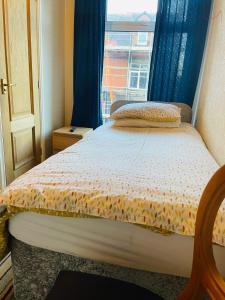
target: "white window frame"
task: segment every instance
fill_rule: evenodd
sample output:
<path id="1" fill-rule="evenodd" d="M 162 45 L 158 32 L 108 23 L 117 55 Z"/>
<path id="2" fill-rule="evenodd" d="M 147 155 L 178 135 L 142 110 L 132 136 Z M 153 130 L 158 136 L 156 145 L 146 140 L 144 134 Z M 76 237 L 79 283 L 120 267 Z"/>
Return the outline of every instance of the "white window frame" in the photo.
<path id="1" fill-rule="evenodd" d="M 129 73 L 129 89 L 136 89 L 134 90 L 139 89 L 138 87 L 139 85 L 139 71 L 137 70 L 130 70 Z M 137 73 L 137 86 L 135 87 L 131 86 L 131 81 L 132 75 L 133 73 Z"/>
<path id="2" fill-rule="evenodd" d="M 105 30 L 105 31 L 114 32 L 112 31 L 123 32 L 154 32 L 155 26 L 155 22 L 130 22 L 108 21 L 106 19 Z"/>
<path id="3" fill-rule="evenodd" d="M 148 78 L 148 74 L 149 72 L 150 71 L 141 69 L 141 66 L 144 64 L 139 64 L 139 68 L 135 69 L 134 67 L 132 70 L 132 64 L 137 64 L 135 63 L 131 63 L 129 70 L 129 89 L 134 90 L 145 90 L 147 86 L 147 82 L 145 88 L 141 88 L 140 85 L 141 72 L 142 73 L 146 73 L 147 78 Z M 133 73 L 137 73 L 137 87 L 132 87 L 131 84 L 131 74 Z"/>
<path id="4" fill-rule="evenodd" d="M 139 86 L 139 90 L 146 90 L 148 84 L 148 80 L 147 80 L 146 79 L 146 84 L 145 88 L 141 88 L 140 85 L 140 80 L 142 76 L 141 77 L 141 73 L 145 73 L 146 74 L 146 78 L 148 79 L 148 77 L 149 72 L 145 70 L 140 70 L 139 77 L 139 81 L 138 82 Z"/>

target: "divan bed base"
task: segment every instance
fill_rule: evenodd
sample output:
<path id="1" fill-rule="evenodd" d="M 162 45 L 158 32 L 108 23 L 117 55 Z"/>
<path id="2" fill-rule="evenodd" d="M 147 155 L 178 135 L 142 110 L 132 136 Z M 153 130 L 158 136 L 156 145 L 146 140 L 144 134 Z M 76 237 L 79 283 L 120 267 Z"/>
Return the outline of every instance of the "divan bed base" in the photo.
<path id="1" fill-rule="evenodd" d="M 20 241 L 12 237 L 11 244 L 11 251 L 13 267 L 14 284 L 15 296 L 16 300 L 43 300 L 53 285 L 58 274 L 62 270 L 68 270 L 84 272 L 101 275 L 123 280 L 134 283 L 149 289 L 153 292 L 161 296 L 166 300 L 174 300 L 187 283 L 187 279 L 179 277 L 126 268 L 105 263 L 102 263 L 91 260 L 60 253 L 47 250 L 31 246 Z"/>

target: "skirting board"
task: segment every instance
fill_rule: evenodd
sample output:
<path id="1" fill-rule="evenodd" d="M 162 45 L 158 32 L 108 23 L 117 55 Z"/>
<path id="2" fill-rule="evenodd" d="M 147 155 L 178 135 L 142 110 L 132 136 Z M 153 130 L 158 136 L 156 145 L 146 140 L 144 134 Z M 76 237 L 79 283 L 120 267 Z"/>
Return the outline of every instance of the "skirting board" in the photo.
<path id="1" fill-rule="evenodd" d="M 0 263 L 0 299 L 7 299 L 11 296 L 13 287 L 13 277 L 12 272 L 11 257 L 10 252 Z"/>

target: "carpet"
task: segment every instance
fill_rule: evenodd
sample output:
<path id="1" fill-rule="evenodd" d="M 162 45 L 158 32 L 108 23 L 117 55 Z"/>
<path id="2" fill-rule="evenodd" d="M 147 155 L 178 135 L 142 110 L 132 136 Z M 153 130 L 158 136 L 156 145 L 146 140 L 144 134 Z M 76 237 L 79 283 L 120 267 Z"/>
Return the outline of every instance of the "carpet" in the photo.
<path id="1" fill-rule="evenodd" d="M 67 271 L 80 272 L 102 276 L 124 281 L 132 283 L 147 289 L 167 300 L 175 300 L 177 296 L 183 289 L 187 285 L 188 279 L 175 276 L 150 272 L 113 265 L 88 259 L 55 252 L 45 249 L 38 248 L 24 243 L 13 238 L 12 237 L 11 248 L 13 267 L 13 272 L 15 295 L 17 300 L 44 300 L 54 284 L 60 271 Z"/>

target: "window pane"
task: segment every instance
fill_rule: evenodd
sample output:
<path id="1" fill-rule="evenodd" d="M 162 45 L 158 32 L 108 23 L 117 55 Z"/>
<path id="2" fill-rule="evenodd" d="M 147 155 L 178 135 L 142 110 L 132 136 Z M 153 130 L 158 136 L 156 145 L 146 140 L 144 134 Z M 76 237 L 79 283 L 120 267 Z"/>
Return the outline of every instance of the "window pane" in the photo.
<path id="1" fill-rule="evenodd" d="M 136 0 L 138 1 L 130 0 L 108 0 L 107 16 L 107 20 L 110 21 L 123 21 L 136 22 L 140 21 L 144 22 L 155 21 L 157 9 L 157 6 L 158 0 Z"/>
<path id="2" fill-rule="evenodd" d="M 138 72 L 131 72 L 130 75 L 130 88 L 137 88 L 138 86 Z"/>
<path id="3" fill-rule="evenodd" d="M 132 63 L 130 67 L 132 70 L 139 70 L 139 65 L 137 64 Z"/>
<path id="4" fill-rule="evenodd" d="M 147 88 L 148 74 L 147 72 L 142 72 L 140 73 L 139 88 L 141 89 L 145 89 Z"/>
<path id="5" fill-rule="evenodd" d="M 148 70 L 148 66 L 146 65 L 142 65 L 140 66 L 141 70 Z"/>

